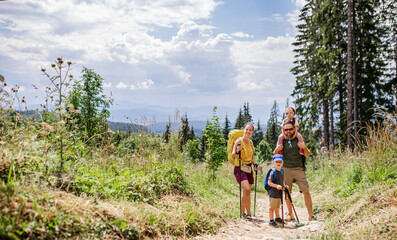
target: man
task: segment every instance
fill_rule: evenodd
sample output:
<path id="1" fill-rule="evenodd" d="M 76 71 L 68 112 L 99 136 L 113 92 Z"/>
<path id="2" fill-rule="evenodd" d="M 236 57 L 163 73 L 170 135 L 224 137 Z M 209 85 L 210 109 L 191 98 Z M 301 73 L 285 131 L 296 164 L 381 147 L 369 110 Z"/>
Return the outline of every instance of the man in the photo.
<path id="1" fill-rule="evenodd" d="M 306 207 L 308 212 L 309 217 L 309 221 L 315 220 L 312 210 L 312 201 L 311 196 L 309 192 L 309 186 L 307 181 L 302 159 L 302 155 L 299 153 L 299 149 L 304 149 L 304 155 L 307 159 L 310 155 L 310 152 L 304 143 L 298 142 L 298 140 L 295 136 L 295 127 L 292 121 L 287 121 L 283 123 L 283 126 L 285 137 L 283 141 L 283 145 L 284 167 L 285 185 L 289 186 L 289 191 L 292 192 L 292 184 L 294 180 L 295 180 L 299 187 L 299 190 L 303 193 Z M 292 206 L 288 198 L 286 202 L 289 214 L 285 221 L 290 221 L 295 220 L 292 210 Z"/>

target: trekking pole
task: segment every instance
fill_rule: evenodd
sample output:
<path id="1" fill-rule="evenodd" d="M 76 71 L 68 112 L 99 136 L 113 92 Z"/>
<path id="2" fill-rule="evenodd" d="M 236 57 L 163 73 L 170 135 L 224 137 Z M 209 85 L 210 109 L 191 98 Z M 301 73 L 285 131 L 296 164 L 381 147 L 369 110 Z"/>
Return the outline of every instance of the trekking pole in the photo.
<path id="1" fill-rule="evenodd" d="M 296 211 L 293 204 L 291 196 L 288 189 L 286 188 L 285 190 L 287 194 L 289 200 L 292 206 L 293 210 L 299 224 L 299 219 L 296 213 Z"/>
<path id="2" fill-rule="evenodd" d="M 282 222 L 282 226 L 284 229 L 284 218 L 283 203 L 283 192 L 281 189 L 281 210 Z"/>
<path id="3" fill-rule="evenodd" d="M 256 203 L 256 195 L 257 179 L 257 172 L 256 167 L 258 167 L 258 163 L 255 163 L 254 167 L 255 171 L 255 187 L 254 202 L 254 215 L 255 217 Z"/>
<path id="4" fill-rule="evenodd" d="M 239 167 L 240 183 L 240 219 L 242 216 L 241 211 L 242 213 L 242 208 L 241 193 L 242 189 L 241 188 L 241 149 L 238 154 L 239 154 Z"/>

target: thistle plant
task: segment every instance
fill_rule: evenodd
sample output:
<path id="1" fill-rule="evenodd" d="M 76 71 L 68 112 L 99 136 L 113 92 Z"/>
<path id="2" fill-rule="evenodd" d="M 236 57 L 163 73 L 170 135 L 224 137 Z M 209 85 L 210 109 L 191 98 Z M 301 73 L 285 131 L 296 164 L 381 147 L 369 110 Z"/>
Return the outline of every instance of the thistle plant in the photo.
<path id="1" fill-rule="evenodd" d="M 73 80 L 73 75 L 69 73 L 71 69 L 72 62 L 70 60 L 65 64 L 64 60 L 59 56 L 56 61 L 51 64 L 51 68 L 55 71 L 55 75 L 50 75 L 45 68 L 40 69 L 46 77 L 50 80 L 50 86 L 46 86 L 46 95 L 45 102 L 43 106 L 43 112 L 44 120 L 50 122 L 56 121 L 58 126 L 57 128 L 56 128 L 60 135 L 59 140 L 59 148 L 60 160 L 58 168 L 58 178 L 63 171 L 64 158 L 63 154 L 64 150 L 64 146 L 65 112 L 62 105 L 68 96 L 70 89 L 71 84 Z M 52 111 L 50 105 L 54 104 L 56 107 Z"/>

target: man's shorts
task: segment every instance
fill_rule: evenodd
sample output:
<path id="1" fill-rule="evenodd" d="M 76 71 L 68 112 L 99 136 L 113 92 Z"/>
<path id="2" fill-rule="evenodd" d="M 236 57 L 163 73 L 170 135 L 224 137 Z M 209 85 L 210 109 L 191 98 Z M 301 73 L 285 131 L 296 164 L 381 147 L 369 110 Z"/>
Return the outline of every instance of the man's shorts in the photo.
<path id="1" fill-rule="evenodd" d="M 275 198 L 269 197 L 269 201 L 270 209 L 274 210 L 280 208 L 281 202 L 281 198 Z"/>
<path id="2" fill-rule="evenodd" d="M 286 185 L 289 186 L 289 190 L 291 193 L 292 189 L 292 184 L 294 180 L 295 180 L 299 187 L 299 189 L 300 191 L 309 190 L 309 186 L 304 169 L 301 167 L 297 167 L 295 168 L 283 168 L 284 170 L 284 180 Z"/>
<path id="3" fill-rule="evenodd" d="M 252 170 L 250 174 L 246 173 L 242 171 L 241 172 L 241 181 L 248 180 L 249 184 L 254 184 L 254 180 L 253 173 L 254 171 Z M 234 170 L 234 174 L 236 179 L 239 184 L 240 184 L 240 175 L 239 173 L 240 171 L 238 166 L 235 166 Z"/>

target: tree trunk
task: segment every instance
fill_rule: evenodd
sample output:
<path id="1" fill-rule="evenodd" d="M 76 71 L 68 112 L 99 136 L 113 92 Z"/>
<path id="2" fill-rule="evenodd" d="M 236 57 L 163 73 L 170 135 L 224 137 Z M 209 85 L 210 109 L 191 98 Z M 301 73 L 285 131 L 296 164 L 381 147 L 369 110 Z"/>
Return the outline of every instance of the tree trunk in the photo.
<path id="1" fill-rule="evenodd" d="M 329 149 L 329 113 L 328 100 L 325 99 L 325 97 L 323 97 L 323 124 L 324 130 L 323 128 L 324 140 L 324 144 L 327 150 Z"/>
<path id="2" fill-rule="evenodd" d="M 352 42 L 352 64 L 353 72 L 352 70 L 353 77 L 352 75 L 353 83 L 353 87 L 352 85 L 353 91 L 353 128 L 353 132 L 355 139 L 355 141 L 357 141 L 358 133 L 358 110 L 357 85 L 357 70 L 356 57 L 356 53 L 354 48 L 355 44 L 355 24 L 355 13 L 354 6 L 352 10 L 353 17 L 352 30 L 352 34 L 351 38 Z M 353 6 L 354 4 L 354 0 L 353 1 Z"/>
<path id="3" fill-rule="evenodd" d="M 348 31 L 347 35 L 348 39 L 347 56 L 347 111 L 346 115 L 347 127 L 347 144 L 348 148 L 352 149 L 353 145 L 352 138 L 352 127 L 353 115 L 352 117 L 353 109 L 353 104 L 352 100 L 353 96 L 352 92 L 353 76 L 353 20 L 353 0 L 348 0 L 348 9 L 347 13 L 348 17 Z"/>
<path id="4" fill-rule="evenodd" d="M 395 48 L 395 67 L 396 65 L 395 71 L 396 69 L 395 81 L 394 85 L 395 91 L 395 111 L 397 117 L 397 45 L 396 43 Z M 397 118 L 396 116 L 396 125 L 397 123 Z"/>
<path id="5" fill-rule="evenodd" d="M 333 101 L 331 100 L 329 104 L 330 104 L 330 150 L 333 150 L 334 148 L 334 120 L 333 113 L 334 109 L 333 105 Z"/>

